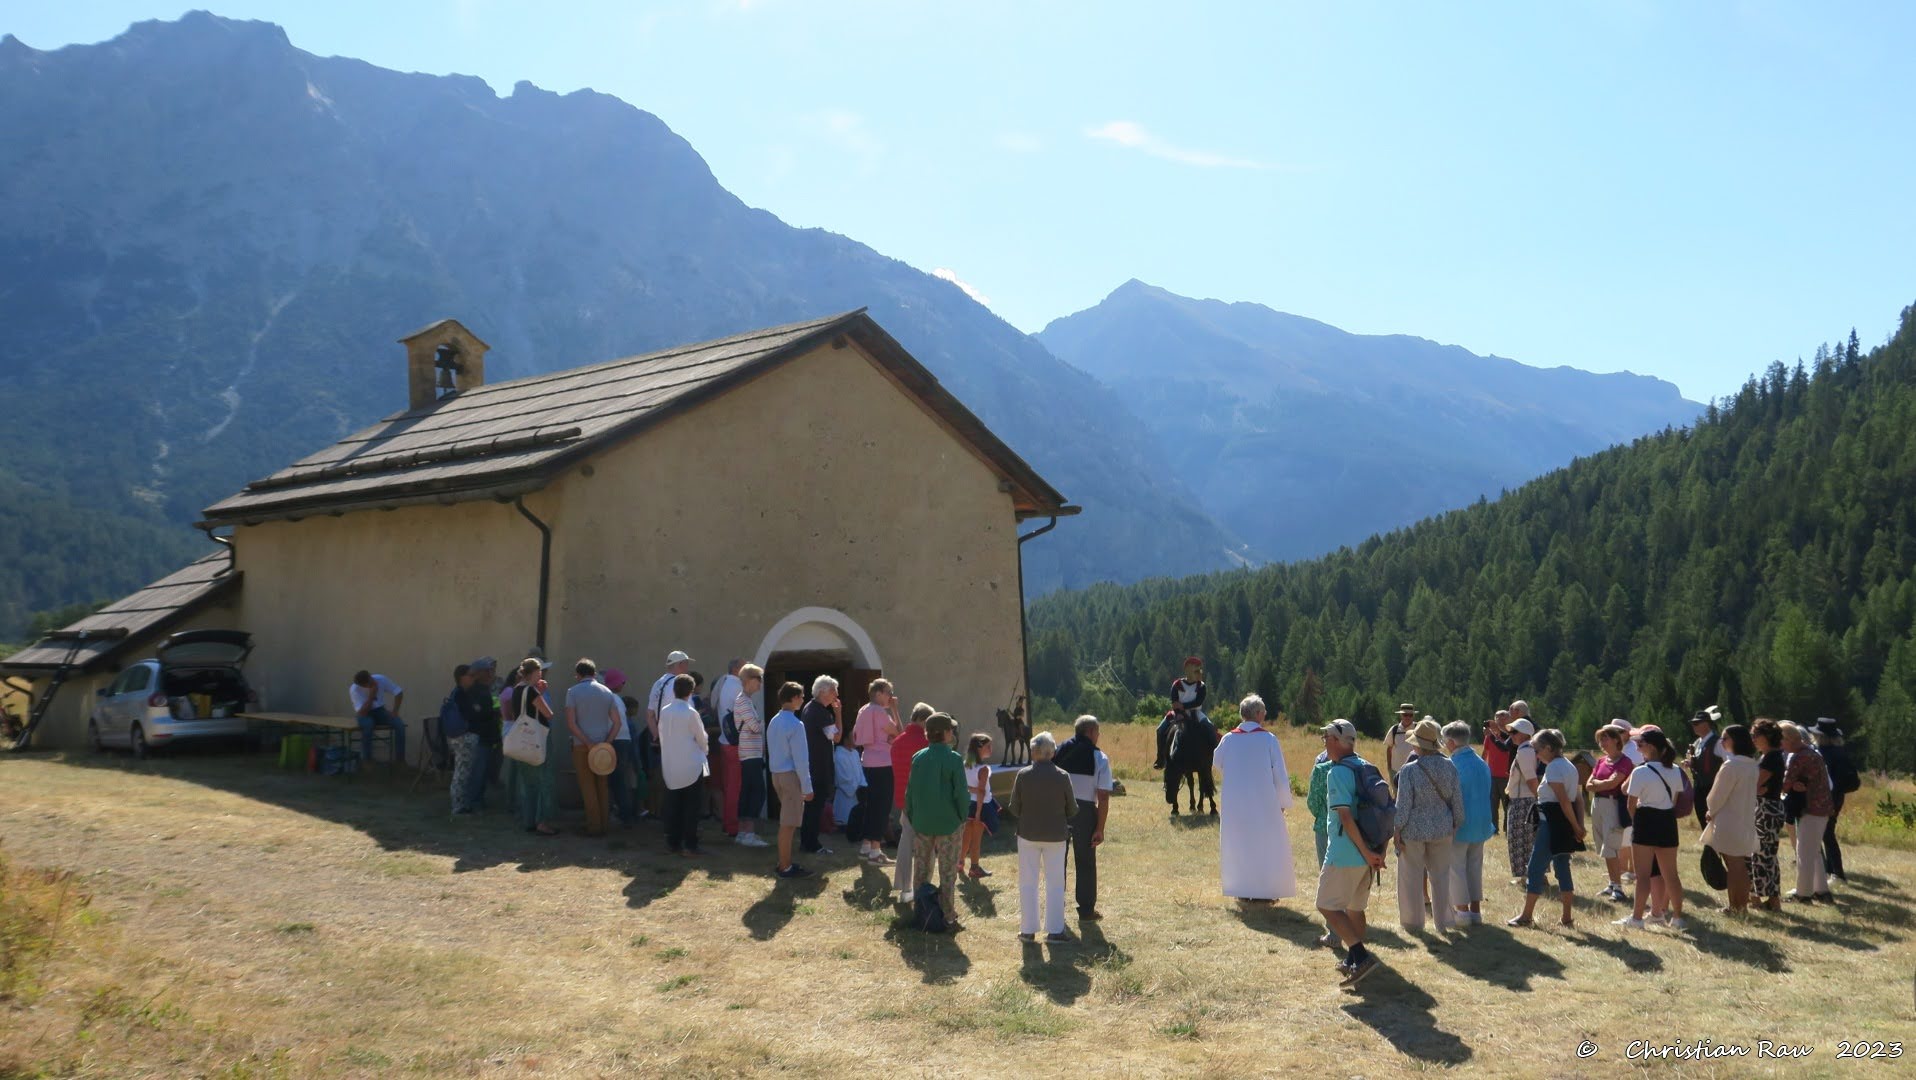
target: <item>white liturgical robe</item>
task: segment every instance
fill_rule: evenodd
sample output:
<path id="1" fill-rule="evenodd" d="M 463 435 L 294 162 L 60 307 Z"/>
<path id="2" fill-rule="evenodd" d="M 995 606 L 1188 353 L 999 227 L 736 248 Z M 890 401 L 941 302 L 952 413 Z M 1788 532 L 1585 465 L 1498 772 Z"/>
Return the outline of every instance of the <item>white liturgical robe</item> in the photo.
<path id="1" fill-rule="evenodd" d="M 1277 737 L 1254 722 L 1246 721 L 1222 739 L 1216 749 L 1214 763 L 1220 774 L 1220 862 L 1224 895 L 1235 898 L 1273 900 L 1295 896 L 1296 881 L 1284 811 L 1292 805 L 1293 797 L 1283 753 Z"/>

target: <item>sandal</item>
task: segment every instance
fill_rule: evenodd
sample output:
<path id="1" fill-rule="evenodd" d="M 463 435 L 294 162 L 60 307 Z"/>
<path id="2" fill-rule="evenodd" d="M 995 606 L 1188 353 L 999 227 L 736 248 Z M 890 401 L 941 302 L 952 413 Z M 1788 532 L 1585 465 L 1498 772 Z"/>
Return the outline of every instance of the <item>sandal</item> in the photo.
<path id="1" fill-rule="evenodd" d="M 1505 925 L 1512 928 L 1529 927 L 1534 925 L 1534 920 L 1530 917 L 1519 915 L 1511 918 L 1506 921 Z"/>

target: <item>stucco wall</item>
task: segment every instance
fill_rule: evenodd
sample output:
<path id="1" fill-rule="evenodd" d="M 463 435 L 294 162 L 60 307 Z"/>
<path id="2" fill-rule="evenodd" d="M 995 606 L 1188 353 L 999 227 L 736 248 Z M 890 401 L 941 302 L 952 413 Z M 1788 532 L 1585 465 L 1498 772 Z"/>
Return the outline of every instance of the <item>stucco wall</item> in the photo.
<path id="1" fill-rule="evenodd" d="M 34 746 L 43 748 L 72 750 L 84 747 L 86 725 L 98 690 L 108 686 L 125 667 L 152 657 L 157 646 L 171 633 L 201 628 L 239 628 L 241 614 L 235 606 L 223 603 L 208 607 L 166 627 L 162 633 L 148 635 L 125 642 L 104 670 L 67 680 L 60 689 L 51 709 L 34 736 Z M 47 679 L 37 679 L 33 685 L 36 700 L 47 684 Z"/>
<path id="2" fill-rule="evenodd" d="M 489 653 L 507 664 L 534 643 L 539 535 L 509 504 L 474 502 L 272 522 L 241 528 L 235 539 L 238 564 L 245 575 L 240 596 L 242 627 L 253 634 L 255 649 L 248 669 L 267 709 L 341 716 L 351 713 L 347 690 L 352 674 L 361 667 L 388 675 L 408 690 L 405 708 L 411 748 L 419 746 L 417 719 L 437 712 L 456 665 Z M 526 497 L 527 507 L 539 514 L 542 493 Z"/>
<path id="3" fill-rule="evenodd" d="M 888 380 L 858 349 L 824 346 L 665 423 L 556 482 L 553 651 L 563 666 L 582 654 L 625 670 L 643 694 L 672 648 L 688 650 L 711 679 L 731 656 L 750 657 L 773 626 L 797 608 L 824 607 L 841 611 L 865 630 L 907 702 L 926 700 L 956 715 L 965 729 L 995 730 L 994 716 L 1022 675 L 1015 520 L 1010 494 L 999 491 L 997 476 Z"/>

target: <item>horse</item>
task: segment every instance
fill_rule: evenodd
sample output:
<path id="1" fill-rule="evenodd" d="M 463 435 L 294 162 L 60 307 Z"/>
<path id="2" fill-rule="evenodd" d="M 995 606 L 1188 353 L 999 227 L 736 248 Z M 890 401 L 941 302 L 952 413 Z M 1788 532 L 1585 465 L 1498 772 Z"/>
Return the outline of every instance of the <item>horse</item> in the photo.
<path id="1" fill-rule="evenodd" d="M 1171 710 L 1159 728 L 1166 740 L 1165 795 L 1173 816 L 1178 816 L 1178 790 L 1181 784 L 1185 787 L 1190 811 L 1197 814 L 1204 800 L 1209 800 L 1211 817 L 1218 815 L 1213 768 L 1214 754 L 1219 738 L 1216 728 L 1197 710 Z"/>
<path id="2" fill-rule="evenodd" d="M 1000 709 L 996 711 L 997 725 L 1004 734 L 1002 764 L 1029 764 L 1029 742 L 1032 732 L 1025 714 L 1024 699 L 1020 698 L 1011 709 Z"/>

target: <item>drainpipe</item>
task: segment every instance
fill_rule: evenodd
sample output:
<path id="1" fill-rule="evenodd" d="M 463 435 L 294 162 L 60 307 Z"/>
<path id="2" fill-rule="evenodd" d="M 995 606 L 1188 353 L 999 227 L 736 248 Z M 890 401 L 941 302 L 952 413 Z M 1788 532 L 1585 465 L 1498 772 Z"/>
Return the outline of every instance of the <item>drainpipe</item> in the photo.
<path id="1" fill-rule="evenodd" d="M 1033 721 L 1033 705 L 1030 699 L 1028 650 L 1028 618 L 1026 613 L 1024 569 L 1022 553 L 1023 544 L 1056 528 L 1059 516 L 1052 515 L 1047 524 L 1027 534 L 1020 535 L 1018 539 L 1018 577 L 1019 591 L 1022 686 L 1025 695 L 1026 721 Z"/>
<path id="2" fill-rule="evenodd" d="M 541 545 L 535 644 L 541 656 L 545 656 L 549 592 L 549 577 L 552 533 L 550 527 L 526 508 L 521 497 L 514 497 L 513 502 L 515 510 L 541 532 Z"/>
<path id="3" fill-rule="evenodd" d="M 228 559 L 228 572 L 236 568 L 236 550 L 231 537 L 214 534 L 212 523 L 199 523 L 196 527 L 203 531 L 209 540 L 226 548 Z"/>

